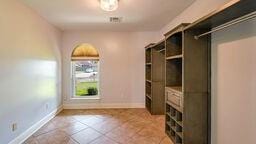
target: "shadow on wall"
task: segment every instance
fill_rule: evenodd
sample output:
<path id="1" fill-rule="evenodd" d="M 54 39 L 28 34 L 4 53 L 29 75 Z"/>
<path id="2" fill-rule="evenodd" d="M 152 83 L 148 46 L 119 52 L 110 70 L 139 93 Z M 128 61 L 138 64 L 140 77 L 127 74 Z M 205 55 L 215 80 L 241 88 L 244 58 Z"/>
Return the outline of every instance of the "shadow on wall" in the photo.
<path id="1" fill-rule="evenodd" d="M 255 91 L 256 83 L 256 42 L 256 18 L 248 21 L 232 26 L 222 31 L 217 32 L 212 35 L 212 144 L 223 144 L 227 143 L 238 144 L 245 143 L 252 144 L 256 143 L 255 132 L 256 134 L 256 107 L 254 102 L 256 101 L 256 89 Z"/>

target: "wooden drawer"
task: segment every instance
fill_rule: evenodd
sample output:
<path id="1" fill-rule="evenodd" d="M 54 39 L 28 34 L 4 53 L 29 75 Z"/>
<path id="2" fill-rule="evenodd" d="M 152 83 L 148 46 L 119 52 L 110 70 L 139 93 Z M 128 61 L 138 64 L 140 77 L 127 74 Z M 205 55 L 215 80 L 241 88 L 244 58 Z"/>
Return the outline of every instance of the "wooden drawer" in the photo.
<path id="1" fill-rule="evenodd" d="M 174 95 L 173 93 L 167 92 L 167 100 L 180 107 L 181 105 L 181 97 Z"/>
<path id="2" fill-rule="evenodd" d="M 181 93 L 178 93 L 169 89 L 166 90 L 166 95 L 167 101 L 168 101 L 174 104 L 179 107 L 183 107 L 183 97 Z"/>

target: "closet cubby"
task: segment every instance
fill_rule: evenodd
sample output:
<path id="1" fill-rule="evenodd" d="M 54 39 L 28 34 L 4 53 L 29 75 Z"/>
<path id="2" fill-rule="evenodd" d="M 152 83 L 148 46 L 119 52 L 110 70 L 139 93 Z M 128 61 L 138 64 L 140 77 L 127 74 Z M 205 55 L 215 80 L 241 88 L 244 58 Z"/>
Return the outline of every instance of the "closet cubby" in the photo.
<path id="1" fill-rule="evenodd" d="M 166 39 L 166 57 L 169 59 L 173 57 L 182 56 L 182 32 L 178 32 L 174 34 L 167 38 Z"/>
<path id="2" fill-rule="evenodd" d="M 151 82 L 146 81 L 146 96 L 150 98 L 151 98 Z"/>
<path id="3" fill-rule="evenodd" d="M 167 134 L 172 140 L 175 144 L 180 144 L 178 143 L 182 144 L 182 140 L 183 136 L 182 137 L 183 133 L 182 135 L 183 130 L 182 123 L 182 118 L 179 117 L 183 115 L 177 110 L 170 105 L 168 104 L 166 104 L 166 132 Z"/>
<path id="4" fill-rule="evenodd" d="M 151 102 L 152 104 L 151 99 L 151 98 L 146 96 L 145 99 L 146 104 L 144 105 L 146 105 L 146 109 L 149 111 L 151 111 L 151 106 L 152 108 Z"/>
<path id="5" fill-rule="evenodd" d="M 147 82 L 151 82 L 152 75 L 151 71 L 152 73 L 151 69 L 151 65 L 146 65 L 146 78 Z"/>
<path id="6" fill-rule="evenodd" d="M 172 87 L 177 90 L 182 90 L 182 82 L 183 84 L 182 77 L 183 66 L 182 63 L 182 59 L 177 58 L 177 59 L 166 60 L 166 86 L 168 87 Z"/>
<path id="7" fill-rule="evenodd" d="M 151 53 L 151 49 L 149 48 L 147 49 L 146 50 L 146 63 L 147 65 L 151 64 L 152 58 Z"/>
<path id="8" fill-rule="evenodd" d="M 181 137 L 180 136 L 176 134 L 175 137 L 175 143 L 178 144 L 182 144 L 182 140 L 183 141 Z"/>

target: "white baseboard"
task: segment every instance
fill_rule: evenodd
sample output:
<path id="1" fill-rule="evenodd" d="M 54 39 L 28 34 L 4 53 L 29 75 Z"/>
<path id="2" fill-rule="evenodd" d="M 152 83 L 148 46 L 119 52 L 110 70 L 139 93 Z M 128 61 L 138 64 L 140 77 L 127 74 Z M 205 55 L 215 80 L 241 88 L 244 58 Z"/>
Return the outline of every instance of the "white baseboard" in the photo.
<path id="1" fill-rule="evenodd" d="M 28 129 L 13 140 L 8 144 L 21 144 L 28 138 L 38 130 L 44 125 L 57 115 L 57 114 L 63 110 L 63 106 L 61 106 L 59 107 L 49 114 L 43 118 L 43 119 L 36 123 Z"/>
<path id="2" fill-rule="evenodd" d="M 117 108 L 145 108 L 145 104 L 143 103 L 104 103 L 106 104 L 98 103 L 87 103 L 85 104 L 63 104 L 63 109 L 100 109 Z"/>

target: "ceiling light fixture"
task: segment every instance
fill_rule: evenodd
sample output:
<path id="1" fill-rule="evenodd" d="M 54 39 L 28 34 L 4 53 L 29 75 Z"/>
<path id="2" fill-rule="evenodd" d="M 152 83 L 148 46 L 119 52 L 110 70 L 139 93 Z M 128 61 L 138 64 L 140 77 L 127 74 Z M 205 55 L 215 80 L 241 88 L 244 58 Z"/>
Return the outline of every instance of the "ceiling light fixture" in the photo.
<path id="1" fill-rule="evenodd" d="M 120 0 L 100 0 L 100 5 L 103 10 L 108 11 L 115 11 L 118 7 L 118 1 Z"/>

